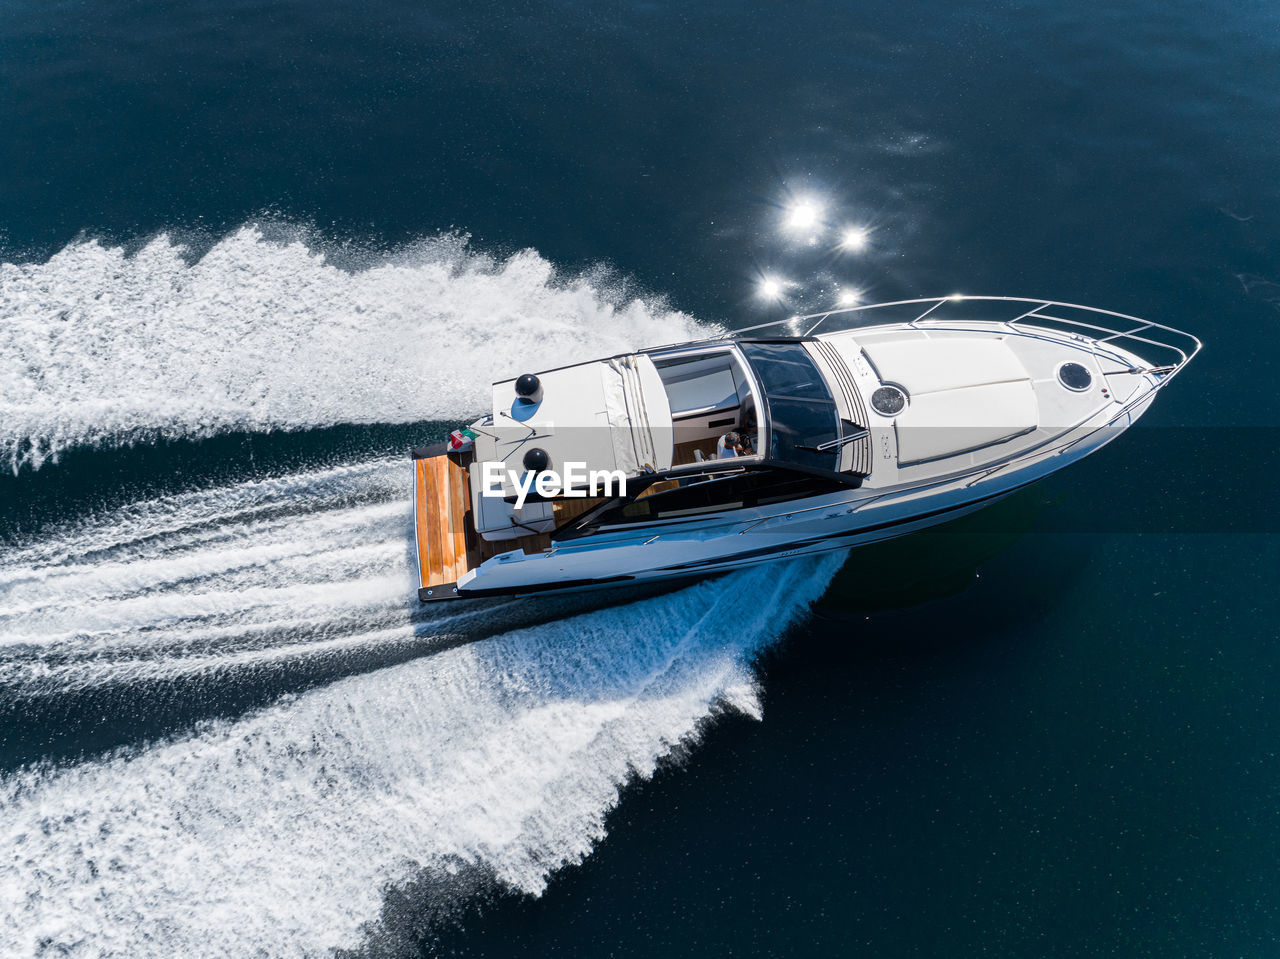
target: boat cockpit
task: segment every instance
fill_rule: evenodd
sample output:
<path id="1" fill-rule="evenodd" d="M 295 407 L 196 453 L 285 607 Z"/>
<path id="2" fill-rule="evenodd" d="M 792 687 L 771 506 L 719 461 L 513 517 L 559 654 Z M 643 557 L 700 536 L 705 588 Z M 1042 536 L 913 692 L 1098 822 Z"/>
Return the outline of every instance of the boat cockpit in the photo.
<path id="1" fill-rule="evenodd" d="M 740 458 L 708 463 L 701 469 L 676 478 L 643 478 L 628 484 L 627 495 L 606 500 L 551 535 L 557 541 L 640 524 L 656 524 L 709 517 L 719 513 L 794 501 L 847 490 L 850 484 L 838 478 L 803 472 L 762 462 L 757 459 Z"/>
<path id="2" fill-rule="evenodd" d="M 744 340 L 728 345 L 652 355 L 670 407 L 674 444 L 672 469 L 726 457 L 721 440 L 726 433 L 738 433 L 748 454 L 809 469 L 837 472 L 841 446 L 851 438 L 865 434 L 865 426 L 843 420 L 827 383 L 802 340 Z"/>
<path id="3" fill-rule="evenodd" d="M 852 454 L 853 441 L 861 438 L 869 451 L 865 418 L 851 412 L 845 388 L 833 398 L 831 363 L 814 342 L 800 338 L 751 340 L 713 341 L 657 349 L 549 371 L 534 379 L 537 395 L 531 400 L 516 392 L 514 380 L 494 384 L 494 413 L 473 424 L 475 454 L 459 460 L 460 474 L 439 485 L 469 502 L 478 558 L 513 548 L 538 553 L 556 541 L 638 523 L 686 522 L 714 514 L 796 500 L 858 486 L 868 472 Z M 544 493 L 528 481 L 537 472 L 577 461 L 589 470 L 609 469 L 626 478 L 621 491 L 565 488 Z M 487 470 L 497 468 L 498 488 L 490 490 Z"/>
<path id="4" fill-rule="evenodd" d="M 670 406 L 674 451 L 670 469 L 630 479 L 626 495 L 603 501 L 551 535 L 556 540 L 578 537 L 613 527 L 696 518 L 727 511 L 781 503 L 844 490 L 859 484 L 862 475 L 838 472 L 843 445 L 866 434 L 866 429 L 842 418 L 828 386 L 802 340 L 760 340 L 651 354 Z M 725 434 L 737 434 L 742 444 L 737 451 L 726 447 Z"/>
<path id="5" fill-rule="evenodd" d="M 736 433 L 742 441 L 742 449 L 748 456 L 760 450 L 754 384 L 738 352 L 729 346 L 655 355 L 651 358 L 660 378 L 670 408 L 673 448 L 672 469 L 740 455 L 736 450 L 726 449 L 722 440 L 726 434 Z"/>

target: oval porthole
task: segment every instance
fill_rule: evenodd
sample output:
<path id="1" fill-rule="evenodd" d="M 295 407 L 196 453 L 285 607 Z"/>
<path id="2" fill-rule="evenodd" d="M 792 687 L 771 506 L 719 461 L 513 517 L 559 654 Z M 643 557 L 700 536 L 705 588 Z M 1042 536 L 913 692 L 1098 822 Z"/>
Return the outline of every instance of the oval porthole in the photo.
<path id="1" fill-rule="evenodd" d="M 901 389 L 893 386 L 882 386 L 874 391 L 871 398 L 871 405 L 876 412 L 885 416 L 893 416 L 899 414 L 906 406 L 906 396 Z"/>
<path id="2" fill-rule="evenodd" d="M 1091 387 L 1093 378 L 1092 373 L 1082 364 L 1074 362 L 1067 362 L 1058 367 L 1057 376 L 1060 383 L 1069 390 L 1077 392 L 1084 392 Z"/>

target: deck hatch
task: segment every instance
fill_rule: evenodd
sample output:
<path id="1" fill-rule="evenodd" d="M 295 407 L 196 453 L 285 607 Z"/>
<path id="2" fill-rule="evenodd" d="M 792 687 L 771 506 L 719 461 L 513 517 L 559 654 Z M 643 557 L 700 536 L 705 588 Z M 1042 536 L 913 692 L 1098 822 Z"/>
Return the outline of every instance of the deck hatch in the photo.
<path id="1" fill-rule="evenodd" d="M 1060 365 L 1057 371 L 1057 377 L 1062 386 L 1074 392 L 1085 392 L 1091 387 L 1093 379 L 1092 373 L 1082 364 L 1075 362 L 1067 362 Z"/>
<path id="2" fill-rule="evenodd" d="M 874 410 L 884 416 L 894 416 L 902 412 L 906 405 L 906 398 L 904 393 L 895 386 L 881 386 L 872 393 L 871 404 Z"/>

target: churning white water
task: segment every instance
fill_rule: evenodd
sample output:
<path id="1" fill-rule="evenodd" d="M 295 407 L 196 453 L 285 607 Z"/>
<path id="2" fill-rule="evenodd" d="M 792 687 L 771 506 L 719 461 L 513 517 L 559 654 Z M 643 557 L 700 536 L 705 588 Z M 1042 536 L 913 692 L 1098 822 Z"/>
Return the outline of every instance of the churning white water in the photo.
<path id="1" fill-rule="evenodd" d="M 425 241 L 390 256 L 365 256 L 359 269 L 341 269 L 303 241 L 270 242 L 252 225 L 220 240 L 194 264 L 164 235 L 133 254 L 92 241 L 72 243 L 44 264 L 0 264 L 0 459 L 13 467 L 38 466 L 68 446 L 209 435 L 219 431 L 291 429 L 346 423 L 397 423 L 459 416 L 487 408 L 488 384 L 513 370 L 548 368 L 579 359 L 705 335 L 712 329 L 658 303 L 628 299 L 589 277 L 561 278 L 550 263 L 530 249 L 499 260 L 470 251 L 457 236 Z"/>
<path id="2" fill-rule="evenodd" d="M 213 721 L 166 741 L 58 768 L 30 767 L 0 776 L 0 828 L 6 851 L 0 873 L 0 953 L 22 955 L 293 955 L 358 944 L 361 925 L 377 919 L 384 889 L 427 869 L 471 861 L 517 889 L 537 893 L 552 870 L 587 855 L 628 776 L 644 776 L 718 708 L 759 709 L 749 660 L 822 593 L 840 558 L 764 568 L 644 600 L 433 652 L 431 644 L 510 610 L 432 607 L 432 618 L 416 619 L 404 553 L 410 502 L 396 488 L 405 462 L 379 462 L 157 500 L 61 533 L 57 542 L 34 544 L 0 563 L 1 689 L 10 696 L 211 672 L 228 682 L 249 680 L 264 660 L 311 656 L 343 647 L 419 644 L 424 656 L 301 693 L 239 718 Z M 754 597 L 745 619 L 743 595 Z"/>
<path id="3" fill-rule="evenodd" d="M 412 592 L 408 460 L 375 459 L 148 499 L 107 514 L 69 520 L 0 554 L 0 698 L 14 703 L 114 689 L 125 698 L 156 683 L 253 684 L 260 671 L 330 658 L 339 678 L 273 699 L 259 709 L 202 721 L 109 754 L 0 772 L 0 955 L 143 956 L 305 955 L 361 944 L 390 887 L 467 862 L 515 889 L 538 894 L 552 871 L 589 854 L 625 781 L 644 775 L 720 708 L 759 712 L 750 659 L 822 594 L 840 557 L 776 565 L 609 608 L 556 607 L 553 599 L 419 607 Z M 694 335 L 690 319 L 636 302 L 618 305 L 585 281 L 562 284 L 533 252 L 494 263 L 442 243 L 356 273 L 336 269 L 301 244 L 273 245 L 247 227 L 191 266 L 162 238 L 132 257 L 91 243 L 73 245 L 42 266 L 5 266 L 0 277 L 0 456 L 31 467 L 65 447 L 217 432 L 457 416 L 483 403 L 484 383 L 499 372 Z M 357 670 L 340 666 L 354 652 L 365 656 Z M 399 655 L 371 665 L 370 652 Z"/>

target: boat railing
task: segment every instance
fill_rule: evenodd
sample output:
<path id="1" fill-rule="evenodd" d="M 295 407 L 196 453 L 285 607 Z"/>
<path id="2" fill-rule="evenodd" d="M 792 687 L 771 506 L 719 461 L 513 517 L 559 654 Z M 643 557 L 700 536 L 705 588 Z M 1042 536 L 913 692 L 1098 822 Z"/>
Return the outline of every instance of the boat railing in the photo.
<path id="1" fill-rule="evenodd" d="M 961 482 L 965 490 L 1002 471 L 1025 465 L 1032 460 L 1064 454 L 1124 419 L 1166 385 L 1202 348 L 1202 342 L 1192 334 L 1158 323 L 1125 314 L 1056 301 L 1011 297 L 953 295 L 941 298 L 909 300 L 840 309 L 763 324 L 732 332 L 731 337 L 782 326 L 789 336 L 805 336 L 904 321 L 888 320 L 874 312 L 886 308 L 916 307 L 917 314 L 907 325 L 924 330 L 962 329 L 963 320 L 945 315 L 946 304 L 974 301 L 985 304 L 1014 304 L 1010 319 L 994 320 L 1016 334 L 1045 337 L 1044 330 L 1071 337 L 1097 356 L 1129 364 L 1121 355 L 1103 345 L 1125 340 L 1159 348 L 1169 363 L 1131 370 L 1158 377 L 1150 387 L 1119 406 L 1105 422 L 1094 425 L 1055 446 L 1045 443 L 1011 460 L 917 483 L 891 488 L 861 500 L 848 511 L 856 512 L 888 498 Z M 743 534 L 775 518 L 826 508 L 819 506 L 785 511 L 758 519 L 738 532 Z M 1107 325 L 1073 317 L 1074 312 L 1109 318 Z M 822 329 L 835 316 L 847 322 L 837 329 Z M 970 324 L 978 317 L 969 316 Z M 982 316 L 989 323 L 992 316 Z"/>
<path id="2" fill-rule="evenodd" d="M 1103 344 L 1135 344 L 1133 352 L 1144 355 L 1137 343 L 1160 350 L 1153 372 L 1165 374 L 1161 387 L 1201 349 L 1202 344 L 1196 336 L 1156 322 L 1113 311 L 1047 299 L 954 294 L 950 296 L 904 300 L 839 308 L 817 313 L 795 316 L 728 332 L 719 338 L 735 338 L 768 330 L 777 331 L 780 335 L 805 337 L 900 322 L 923 331 L 945 329 L 976 321 L 995 322 L 1019 335 L 1044 336 L 1045 331 L 1070 336 L 1100 356 L 1119 358 Z M 978 303 L 983 315 L 975 315 L 971 305 Z M 990 307 L 1004 307 L 999 313 Z M 955 315 L 963 310 L 968 316 Z"/>
<path id="3" fill-rule="evenodd" d="M 967 489 L 1003 470 L 1022 466 L 1031 461 L 1065 453 L 1118 422 L 1164 387 L 1203 347 L 1198 337 L 1175 328 L 1123 313 L 1047 299 L 956 294 L 942 297 L 912 299 L 846 307 L 778 320 L 726 332 L 701 343 L 728 340 L 766 331 L 778 336 L 806 337 L 902 322 L 921 330 L 973 329 L 973 321 L 995 322 L 1017 335 L 1060 341 L 1065 335 L 1096 356 L 1129 365 L 1127 359 L 1105 345 L 1125 341 L 1157 348 L 1167 362 L 1129 371 L 1160 377 L 1150 387 L 1118 407 L 1108 419 L 1052 447 L 1051 440 L 1013 459 L 915 483 L 888 488 L 844 506 L 845 513 L 859 512 L 884 500 L 952 484 Z M 829 504 L 787 509 L 756 519 L 737 531 L 741 535 L 778 518 L 837 508 Z M 1005 307 L 1004 317 L 989 315 L 958 317 L 959 304 Z M 902 310 L 909 320 L 887 315 L 893 309 Z"/>

